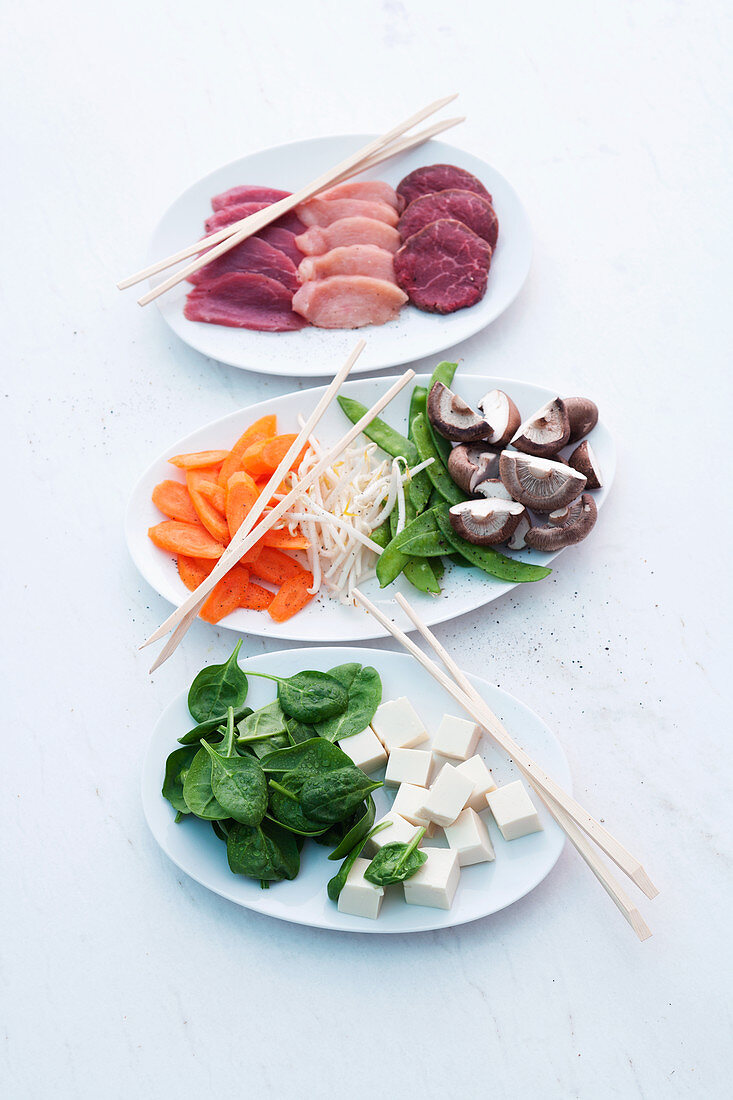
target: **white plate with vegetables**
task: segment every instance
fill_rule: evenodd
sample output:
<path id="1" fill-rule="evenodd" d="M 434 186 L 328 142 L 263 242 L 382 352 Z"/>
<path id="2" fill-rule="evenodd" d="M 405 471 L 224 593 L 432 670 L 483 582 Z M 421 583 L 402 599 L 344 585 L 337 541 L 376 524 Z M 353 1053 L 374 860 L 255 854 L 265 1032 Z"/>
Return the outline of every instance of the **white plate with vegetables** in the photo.
<path id="1" fill-rule="evenodd" d="M 356 851 L 367 830 L 391 810 L 395 788 L 383 787 L 384 769 L 365 763 L 363 771 L 344 755 L 352 738 L 340 736 L 371 720 L 387 743 L 385 703 L 404 698 L 432 739 L 443 714 L 456 715 L 456 704 L 408 655 L 371 649 L 315 647 L 267 654 L 203 669 L 192 685 L 166 708 L 155 728 L 143 767 L 142 794 L 145 815 L 158 845 L 181 870 L 210 890 L 246 908 L 295 923 L 343 931 L 395 933 L 450 927 L 495 913 L 530 893 L 553 868 L 563 847 L 563 833 L 541 804 L 531 833 L 506 841 L 480 797 L 478 810 L 496 858 L 461 868 L 450 908 L 405 903 L 402 883 L 386 886 L 377 919 L 341 912 L 327 890 L 330 879 L 341 883 L 330 894 L 338 897 L 347 873 L 338 874 L 345 858 Z M 559 742 L 539 717 L 519 701 L 477 677 L 469 678 L 514 737 L 565 789 L 570 789 L 569 767 Z M 464 750 L 481 757 L 501 791 L 519 778 L 513 764 L 484 739 Z M 233 709 L 231 756 L 245 774 L 234 793 L 229 785 L 233 770 L 219 725 L 230 704 Z M 298 779 L 297 760 L 315 749 L 327 762 L 310 772 L 310 784 Z M 445 834 L 439 829 L 430 838 L 419 837 L 419 851 L 443 850 L 442 860 L 452 857 Z M 223 810 L 212 793 L 212 753 L 220 754 L 217 792 L 227 808 Z M 332 669 L 345 689 L 344 701 L 334 700 Z M 419 831 L 400 818 L 401 831 L 394 843 Z M 174 750 L 180 757 L 166 771 L 166 760 Z M 370 796 L 375 802 L 370 818 L 363 818 Z M 287 681 L 283 684 L 256 677 L 254 673 Z M 386 845 L 392 824 L 380 834 Z M 319 830 L 323 845 L 314 841 L 312 831 Z M 209 749 L 200 747 L 199 735 L 210 742 Z M 283 706 L 300 717 L 284 717 Z M 233 809 L 240 824 L 226 817 Z M 307 678 L 311 670 L 327 676 Z M 417 746 L 427 753 L 430 740 Z M 187 734 L 188 748 L 177 744 Z M 280 816 L 288 828 L 273 824 Z M 229 870 L 228 856 L 239 873 Z M 264 889 L 258 875 L 269 881 Z"/>
<path id="2" fill-rule="evenodd" d="M 411 305 L 403 307 L 396 318 L 383 325 L 370 325 L 362 330 L 368 337 L 366 350 L 354 368 L 354 373 L 368 372 L 437 353 L 472 336 L 499 316 L 517 296 L 528 274 L 532 249 L 530 228 L 523 207 L 509 182 L 486 162 L 444 142 L 434 141 L 398 156 L 358 178 L 382 180 L 394 185 L 416 168 L 438 162 L 455 165 L 475 175 L 491 193 L 500 225 L 499 237 L 491 260 L 486 292 L 478 303 L 448 315 L 424 312 Z M 150 249 L 151 262 L 179 250 L 202 235 L 204 219 L 212 215 L 211 198 L 245 183 L 294 191 L 372 140 L 366 135 L 344 135 L 307 140 L 270 148 L 233 161 L 197 181 L 175 200 L 155 230 Z M 164 320 L 185 343 L 212 359 L 261 373 L 314 377 L 332 374 L 349 353 L 354 343 L 353 330 L 310 327 L 290 332 L 263 332 L 189 320 L 183 315 L 190 284 L 182 283 L 157 301 Z"/>
<path id="3" fill-rule="evenodd" d="M 358 584 L 368 597 L 381 606 L 392 605 L 392 596 L 397 589 L 410 597 L 422 618 L 431 626 L 486 605 L 511 591 L 517 583 L 541 584 L 559 552 L 472 547 L 462 542 L 445 548 L 454 553 L 428 563 L 423 556 L 382 589 L 373 569 L 378 568 L 383 582 L 392 575 L 394 540 L 379 560 L 375 550 L 365 550 L 362 543 L 345 543 L 345 527 L 330 529 L 327 524 L 310 528 L 312 546 L 321 546 L 327 538 L 338 572 L 330 580 L 328 560 L 320 570 L 322 583 L 317 595 L 290 618 L 276 620 L 266 608 L 271 595 L 257 574 L 257 583 L 247 582 L 255 598 L 250 608 L 239 604 L 226 615 L 208 619 L 239 632 L 298 641 L 356 641 L 385 636 L 382 629 L 348 601 L 348 583 Z M 178 606 L 201 578 L 199 574 L 188 575 L 191 558 L 177 557 L 166 541 L 162 550 L 147 534 L 170 526 L 152 499 L 161 483 L 185 495 L 185 480 L 206 472 L 175 468 L 168 460 L 173 456 L 212 456 L 219 461 L 254 424 L 276 423 L 278 432 L 291 433 L 299 429 L 298 417 L 315 405 L 323 390 L 297 391 L 233 413 L 181 439 L 151 464 L 133 491 L 126 516 L 126 537 L 131 556 L 146 581 L 169 602 Z M 340 503 L 328 506 L 341 513 L 341 524 L 351 522 L 349 502 L 357 491 L 386 495 L 394 490 L 395 461 L 376 445 L 353 447 L 349 466 L 340 467 L 333 479 L 354 480 L 337 486 L 333 493 Z M 489 390 L 506 391 L 524 418 L 556 398 L 556 392 L 529 383 L 475 376 L 456 371 L 452 388 L 474 409 Z M 407 387 L 384 411 L 383 420 L 397 435 L 397 443 L 388 439 L 386 445 L 399 450 L 402 433 L 407 434 L 409 411 L 416 396 L 428 389 L 446 365 L 439 366 L 433 376 L 417 375 L 414 389 Z M 602 471 L 603 487 L 593 493 L 595 507 L 602 509 L 615 473 L 615 449 L 609 431 L 601 420 L 590 433 L 596 464 Z M 363 379 L 345 383 L 339 399 L 356 415 L 359 404 L 370 406 L 385 389 L 385 381 Z M 329 445 L 342 436 L 350 423 L 340 404 L 334 401 L 318 427 L 318 442 Z M 257 566 L 265 580 L 274 583 L 284 559 L 269 549 Z M 455 487 L 437 457 L 431 467 L 452 492 Z M 197 498 L 213 517 L 215 525 L 227 522 L 195 489 Z M 341 559 L 362 571 L 350 573 L 340 589 L 336 583 L 343 574 Z M 394 500 L 393 512 L 386 526 L 399 520 L 398 500 Z M 381 491 L 375 482 L 375 467 L 382 469 Z M 422 544 L 411 543 L 417 557 L 427 549 Z M 268 572 L 263 563 L 275 558 L 275 571 Z M 216 556 L 216 541 L 205 530 L 202 537 L 215 544 L 212 553 Z M 409 629 L 408 621 L 397 611 L 397 622 Z M 211 483 L 207 490 L 214 494 L 225 491 Z M 320 509 L 325 496 L 307 506 Z M 431 502 L 437 491 L 431 482 L 428 488 Z M 566 564 L 571 569 L 573 550 L 571 546 Z M 165 504 L 170 516 L 178 513 Z M 374 541 L 379 531 L 369 529 Z M 563 450 L 567 456 L 574 444 Z M 456 557 L 455 546 L 463 551 Z"/>

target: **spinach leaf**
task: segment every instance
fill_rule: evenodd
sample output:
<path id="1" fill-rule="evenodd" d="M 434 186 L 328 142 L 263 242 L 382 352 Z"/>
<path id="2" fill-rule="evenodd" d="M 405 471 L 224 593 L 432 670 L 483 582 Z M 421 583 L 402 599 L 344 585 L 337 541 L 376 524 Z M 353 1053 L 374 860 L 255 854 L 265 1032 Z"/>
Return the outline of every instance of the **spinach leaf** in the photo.
<path id="1" fill-rule="evenodd" d="M 362 667 L 361 663 L 355 662 L 348 662 L 329 669 L 327 674 L 335 679 L 348 691 Z"/>
<path id="2" fill-rule="evenodd" d="M 186 746 L 172 751 L 166 761 L 162 794 L 179 814 L 188 814 L 190 811 L 184 799 L 183 792 L 184 783 L 191 764 L 198 750 L 195 746 Z"/>
<path id="3" fill-rule="evenodd" d="M 222 756 L 204 740 L 203 747 L 211 759 L 211 780 L 212 792 L 218 803 L 234 821 L 247 825 L 257 825 L 265 815 L 268 799 L 267 784 L 263 770 L 257 760 L 250 756 Z"/>
<path id="4" fill-rule="evenodd" d="M 384 829 L 391 826 L 392 821 L 383 821 L 378 824 L 359 841 L 345 859 L 337 874 L 330 879 L 327 885 L 328 896 L 332 901 L 336 902 L 345 883 L 349 872 L 362 851 L 368 839 Z"/>
<path id="5" fill-rule="evenodd" d="M 348 701 L 346 709 L 340 714 L 319 723 L 316 727 L 319 736 L 333 742 L 347 738 L 363 731 L 370 723 L 382 699 L 382 683 L 378 673 L 373 667 L 356 665 L 356 671 L 348 688 Z M 332 669 L 330 674 L 336 676 L 337 669 Z"/>
<path id="6" fill-rule="evenodd" d="M 444 464 L 440 453 L 431 435 L 427 418 L 420 413 L 413 422 L 412 427 L 416 445 L 422 462 L 432 457 L 433 461 L 426 469 L 427 474 L 433 486 L 446 502 L 453 505 L 462 502 L 467 499 L 464 493 L 453 480 Z"/>
<path id="7" fill-rule="evenodd" d="M 305 779 L 300 792 L 300 805 L 306 817 L 316 822 L 330 824 L 341 821 L 353 813 L 370 792 L 382 786 L 381 782 L 371 781 L 361 770 L 353 765 L 311 776 Z"/>
<path id="8" fill-rule="evenodd" d="M 221 714 L 197 725 L 179 739 L 179 743 L 185 745 L 195 744 L 198 748 L 200 741 L 204 737 L 208 740 L 217 740 L 220 728 L 225 720 L 225 715 Z M 252 714 L 252 708 L 245 706 L 234 709 L 235 723 Z"/>
<path id="9" fill-rule="evenodd" d="M 305 837 L 315 837 L 327 831 L 330 825 L 311 820 L 303 811 L 298 796 L 294 791 L 299 791 L 303 780 L 296 774 L 282 777 L 283 787 L 276 781 L 271 780 L 269 786 L 269 795 L 268 818 L 289 831 Z"/>
<path id="10" fill-rule="evenodd" d="M 239 745 L 265 740 L 287 732 L 286 718 L 279 704 L 276 700 L 249 714 L 244 720 L 239 722 L 237 728 L 238 736 L 237 740 Z"/>
<path id="11" fill-rule="evenodd" d="M 297 771 L 304 775 L 314 775 L 353 765 L 351 759 L 336 745 L 318 737 L 300 744 L 268 753 L 261 760 L 262 769 L 269 774 L 283 774 Z"/>
<path id="12" fill-rule="evenodd" d="M 222 821 L 212 820 L 210 823 L 215 834 L 215 835 L 226 844 L 229 830 L 232 823 L 226 820 Z"/>
<path id="13" fill-rule="evenodd" d="M 285 714 L 302 722 L 314 724 L 344 710 L 348 702 L 347 690 L 334 678 L 327 673 L 311 670 L 305 670 L 288 678 L 284 678 L 262 673 L 249 673 L 278 683 L 278 701 Z"/>
<path id="14" fill-rule="evenodd" d="M 314 726 L 300 722 L 296 719 L 286 716 L 285 721 L 288 738 L 291 745 L 296 745 L 312 739 L 318 736 L 317 730 Z"/>
<path id="15" fill-rule="evenodd" d="M 284 879 L 294 879 L 298 873 L 300 862 L 299 850 L 294 835 L 266 820 L 259 825 L 249 826 L 235 822 L 230 828 L 227 839 L 227 857 L 231 871 L 267 883 Z"/>
<path id="16" fill-rule="evenodd" d="M 266 740 L 255 741 L 248 745 L 243 745 L 238 750 L 242 753 L 250 752 L 260 760 L 274 751 L 286 748 L 290 746 L 289 738 L 287 734 L 277 734 Z"/>
<path id="17" fill-rule="evenodd" d="M 418 463 L 418 454 L 414 443 L 400 434 L 388 424 L 379 418 L 375 418 L 368 426 L 363 429 L 363 433 L 389 455 L 396 457 L 403 456 L 410 467 Z M 355 425 L 368 410 L 366 405 L 340 395 L 337 399 L 342 410 Z"/>
<path id="18" fill-rule="evenodd" d="M 207 666 L 194 678 L 188 693 L 188 708 L 193 718 L 200 724 L 219 715 L 225 716 L 228 707 L 239 708 L 244 705 L 248 690 L 247 678 L 237 663 L 237 656 L 242 643 L 240 638 L 229 658 L 224 664 Z"/>
<path id="19" fill-rule="evenodd" d="M 436 511 L 437 522 L 441 532 L 453 548 L 467 559 L 472 564 L 498 579 L 513 582 L 531 582 L 541 580 L 550 574 L 551 570 L 545 567 L 529 564 L 507 557 L 490 547 L 471 544 L 459 537 L 451 527 L 447 509 Z"/>
<path id="20" fill-rule="evenodd" d="M 419 851 L 418 846 L 426 830 L 421 827 L 409 844 L 396 842 L 383 846 L 363 874 L 366 880 L 378 886 L 384 886 L 404 881 L 414 875 L 427 860 L 426 853 Z"/>
<path id="21" fill-rule="evenodd" d="M 329 860 L 339 860 L 344 858 L 360 840 L 364 838 L 371 828 L 374 822 L 376 809 L 374 801 L 370 793 L 366 802 L 362 806 L 354 823 L 341 839 L 329 856 Z"/>
<path id="22" fill-rule="evenodd" d="M 193 759 L 183 784 L 183 794 L 184 800 L 190 812 L 205 820 L 223 820 L 231 816 L 218 802 L 212 790 L 212 762 L 208 754 L 204 749 L 200 748 Z"/>

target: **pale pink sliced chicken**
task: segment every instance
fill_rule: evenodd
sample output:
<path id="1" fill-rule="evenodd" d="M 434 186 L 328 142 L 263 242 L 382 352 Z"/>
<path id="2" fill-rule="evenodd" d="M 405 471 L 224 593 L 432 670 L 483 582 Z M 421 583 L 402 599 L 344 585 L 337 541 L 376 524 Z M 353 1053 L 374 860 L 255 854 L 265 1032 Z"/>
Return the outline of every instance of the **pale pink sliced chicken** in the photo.
<path id="1" fill-rule="evenodd" d="M 359 181 L 349 180 L 320 193 L 318 197 L 329 200 L 342 199 L 355 199 L 367 201 L 377 201 L 386 203 L 399 212 L 403 209 L 404 204 L 402 199 L 390 185 L 382 181 L 376 180 L 367 180 Z"/>
<path id="2" fill-rule="evenodd" d="M 347 198 L 331 200 L 318 196 L 298 205 L 295 209 L 296 214 L 306 226 L 327 226 L 338 220 L 356 216 L 368 217 L 395 227 L 398 223 L 399 217 L 395 208 L 386 203 L 369 201 L 353 198 Z"/>
<path id="3" fill-rule="evenodd" d="M 307 282 L 297 291 L 292 300 L 292 309 L 317 327 L 332 329 L 347 328 L 357 328 L 371 324 L 380 325 L 395 318 L 408 297 L 395 284 L 366 276 L 346 276 L 340 275 L 320 280 Z"/>
<path id="4" fill-rule="evenodd" d="M 296 246 L 306 255 L 320 255 L 338 247 L 359 244 L 372 244 L 394 253 L 401 246 L 401 237 L 397 230 L 383 222 L 370 218 L 357 216 L 340 219 L 325 227 L 313 226 L 305 232 L 296 237 Z"/>
<path id="5" fill-rule="evenodd" d="M 363 275 L 395 283 L 393 254 L 385 249 L 369 244 L 359 244 L 335 248 L 321 256 L 307 257 L 298 266 L 298 277 L 302 283 L 311 280 L 320 280 L 338 275 Z"/>

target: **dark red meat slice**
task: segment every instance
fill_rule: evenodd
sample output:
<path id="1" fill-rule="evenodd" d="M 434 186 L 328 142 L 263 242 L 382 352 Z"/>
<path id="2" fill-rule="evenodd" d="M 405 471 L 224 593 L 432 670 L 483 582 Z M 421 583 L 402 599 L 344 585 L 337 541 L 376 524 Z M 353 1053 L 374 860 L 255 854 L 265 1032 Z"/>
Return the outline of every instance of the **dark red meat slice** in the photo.
<path id="1" fill-rule="evenodd" d="M 297 267 L 303 258 L 303 254 L 295 242 L 295 234 L 289 230 L 283 229 L 278 226 L 266 226 L 258 232 L 257 237 L 265 241 L 286 254 Z"/>
<path id="2" fill-rule="evenodd" d="M 470 191 L 492 201 L 492 197 L 482 183 L 468 171 L 452 165 L 438 164 L 416 169 L 405 177 L 397 186 L 397 192 L 407 204 L 423 195 L 449 189 L 461 189 Z"/>
<path id="3" fill-rule="evenodd" d="M 195 287 L 188 295 L 184 313 L 188 320 L 271 332 L 294 331 L 302 328 L 308 323 L 291 309 L 292 293 L 281 283 L 264 275 L 235 272 L 221 276 L 217 279 L 205 282 Z"/>
<path id="4" fill-rule="evenodd" d="M 211 203 L 213 211 L 217 211 L 231 205 L 253 202 L 271 203 L 283 198 L 288 197 L 291 193 L 287 191 L 272 188 L 253 185 L 245 185 L 232 188 L 212 198 Z"/>
<path id="5" fill-rule="evenodd" d="M 300 285 L 295 265 L 285 253 L 255 235 L 243 241 L 208 264 L 190 277 L 189 281 L 195 285 L 217 278 L 225 274 L 236 271 L 265 275 L 282 283 L 286 288 L 294 293 Z"/>
<path id="6" fill-rule="evenodd" d="M 498 219 L 491 203 L 485 198 L 470 191 L 461 189 L 449 189 L 422 196 L 412 201 L 402 215 L 398 224 L 398 229 L 403 239 L 406 240 L 432 222 L 442 219 L 454 219 L 466 225 L 491 245 L 492 249 L 495 247 L 498 234 Z"/>
<path id="7" fill-rule="evenodd" d="M 210 234 L 267 207 L 271 203 L 258 203 L 252 202 L 228 206 L 219 210 L 207 218 L 205 222 L 205 232 Z M 291 210 L 271 224 L 279 228 L 287 229 L 297 235 L 305 231 L 305 226 Z"/>
<path id="8" fill-rule="evenodd" d="M 444 314 L 474 305 L 485 293 L 492 252 L 490 245 L 465 225 L 455 219 L 441 219 L 431 223 L 408 239 L 394 256 L 396 282 L 408 295 L 413 304 L 422 310 Z"/>

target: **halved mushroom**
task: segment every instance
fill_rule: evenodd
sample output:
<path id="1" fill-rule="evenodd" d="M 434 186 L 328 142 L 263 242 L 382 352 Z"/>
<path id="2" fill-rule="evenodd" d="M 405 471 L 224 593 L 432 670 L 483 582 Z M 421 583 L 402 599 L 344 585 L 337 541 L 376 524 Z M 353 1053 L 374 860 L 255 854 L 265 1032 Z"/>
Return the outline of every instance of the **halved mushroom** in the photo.
<path id="1" fill-rule="evenodd" d="M 474 492 L 488 498 L 494 498 L 510 500 L 513 499 L 509 491 L 504 484 L 499 478 L 488 477 L 484 479 L 476 482 L 473 488 Z"/>
<path id="2" fill-rule="evenodd" d="M 486 439 L 490 444 L 499 448 L 505 447 L 519 428 L 521 421 L 521 416 L 515 404 L 505 392 L 497 389 L 488 392 L 478 403 L 478 407 L 490 428 L 490 433 Z"/>
<path id="3" fill-rule="evenodd" d="M 448 459 L 448 469 L 451 476 L 458 486 L 467 493 L 473 492 L 473 482 L 496 476 L 499 471 L 499 453 L 487 450 L 484 444 L 480 443 L 458 445 L 452 449 Z"/>
<path id="4" fill-rule="evenodd" d="M 570 426 L 570 434 L 568 439 L 570 443 L 576 442 L 591 431 L 596 425 L 598 421 L 598 408 L 594 402 L 587 398 L 571 397 L 565 399 L 565 404 Z"/>
<path id="5" fill-rule="evenodd" d="M 516 502 L 495 498 L 478 501 L 468 501 L 452 506 L 449 511 L 449 517 L 452 528 L 461 537 L 467 541 L 479 545 L 493 545 L 503 542 L 513 534 L 525 512 L 524 506 Z"/>
<path id="6" fill-rule="evenodd" d="M 553 512 L 549 516 L 549 524 L 531 527 L 525 536 L 526 544 L 537 550 L 549 552 L 580 542 L 589 534 L 596 522 L 597 510 L 593 497 L 586 493 L 568 506 Z"/>
<path id="7" fill-rule="evenodd" d="M 449 440 L 463 442 L 486 440 L 490 430 L 485 420 L 477 413 L 459 396 L 440 382 L 436 382 L 431 389 L 427 401 L 427 410 L 430 421 L 436 431 Z"/>
<path id="8" fill-rule="evenodd" d="M 520 521 L 511 537 L 507 542 L 507 548 L 514 550 L 520 550 L 526 547 L 526 536 L 532 524 L 528 514 L 525 510 L 525 514 L 520 519 Z"/>
<path id="9" fill-rule="evenodd" d="M 592 490 L 602 488 L 602 474 L 594 452 L 586 439 L 573 451 L 567 461 L 568 465 L 585 476 L 587 480 L 587 488 Z"/>
<path id="10" fill-rule="evenodd" d="M 511 440 L 512 445 L 521 452 L 540 457 L 551 457 L 561 450 L 567 443 L 570 435 L 570 423 L 563 399 L 557 397 L 545 405 L 521 425 Z"/>
<path id="11" fill-rule="evenodd" d="M 529 508 L 542 513 L 549 513 L 570 504 L 586 487 L 586 477 L 562 462 L 529 456 L 506 450 L 500 456 L 500 478 L 513 498 Z"/>

